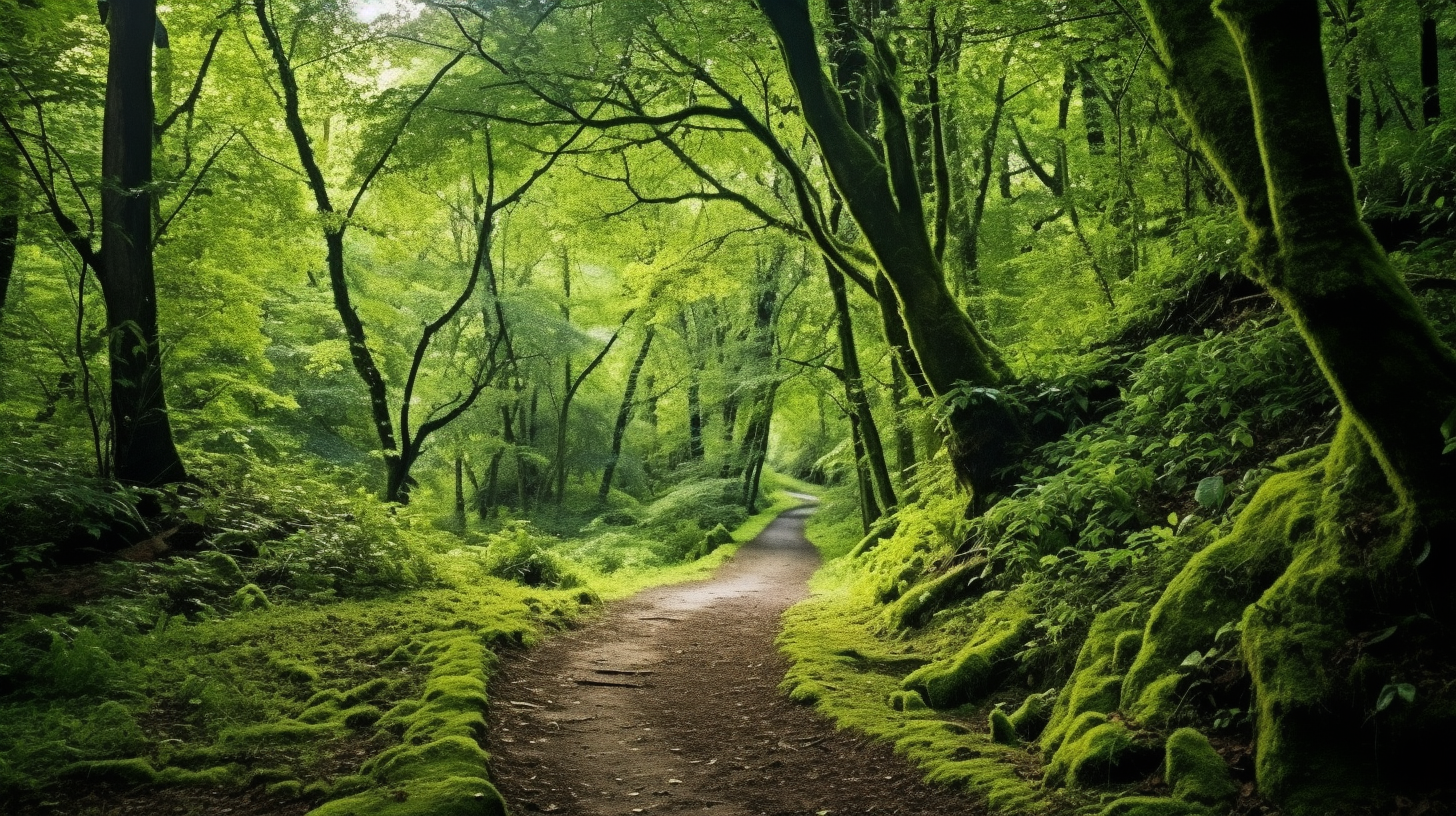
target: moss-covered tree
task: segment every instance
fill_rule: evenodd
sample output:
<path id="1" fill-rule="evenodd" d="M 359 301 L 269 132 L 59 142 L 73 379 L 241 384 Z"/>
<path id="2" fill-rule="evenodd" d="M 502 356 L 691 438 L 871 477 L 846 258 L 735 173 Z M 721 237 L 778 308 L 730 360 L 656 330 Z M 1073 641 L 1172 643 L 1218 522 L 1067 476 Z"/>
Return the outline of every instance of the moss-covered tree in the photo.
<path id="1" fill-rule="evenodd" d="M 1365 806 L 1385 786 L 1417 790 L 1439 781 L 1439 764 L 1424 746 L 1440 744 L 1456 719 L 1452 699 L 1440 683 L 1418 683 L 1412 656 L 1424 654 L 1426 666 L 1450 666 L 1456 653 L 1450 630 L 1435 623 L 1453 612 L 1452 545 L 1456 519 L 1456 466 L 1444 452 L 1443 426 L 1456 408 L 1456 359 L 1435 333 L 1361 218 L 1328 96 L 1317 6 L 1312 0 L 1223 0 L 1215 5 L 1143 0 L 1168 80 L 1206 154 L 1236 198 L 1250 237 L 1247 271 L 1276 297 L 1297 324 L 1342 407 L 1341 427 L 1331 447 L 1293 462 L 1261 490 L 1232 533 L 1193 560 L 1154 607 L 1142 649 L 1121 694 L 1128 713 L 1152 724 L 1167 720 L 1176 704 L 1173 677 L 1189 643 L 1209 638 L 1230 612 L 1242 618 L 1244 656 L 1252 673 L 1257 711 L 1257 768 L 1260 787 L 1292 813 L 1330 813 Z M 1215 601 L 1210 594 L 1230 568 L 1248 579 Z M 1393 704 L 1385 690 L 1408 687 L 1413 691 Z M 1374 633 L 1389 631 L 1390 645 L 1378 646 Z"/>

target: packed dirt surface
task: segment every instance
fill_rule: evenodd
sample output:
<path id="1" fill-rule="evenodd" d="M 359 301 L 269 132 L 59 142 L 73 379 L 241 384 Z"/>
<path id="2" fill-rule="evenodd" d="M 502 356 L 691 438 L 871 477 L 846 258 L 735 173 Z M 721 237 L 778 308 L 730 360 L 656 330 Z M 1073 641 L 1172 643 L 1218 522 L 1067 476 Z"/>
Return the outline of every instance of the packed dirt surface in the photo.
<path id="1" fill-rule="evenodd" d="M 656 589 L 617 604 L 588 626 L 556 637 L 536 650 L 511 656 L 493 681 L 489 739 L 493 775 L 514 814 L 540 812 L 579 816 L 630 816 L 637 813 L 702 813 L 714 816 L 983 813 L 968 797 L 924 785 L 911 767 L 887 747 L 836 731 L 830 722 L 789 700 L 776 688 L 787 667 L 774 646 L 782 612 L 807 594 L 807 581 L 820 559 L 802 533 L 809 507 L 786 512 L 707 581 Z"/>

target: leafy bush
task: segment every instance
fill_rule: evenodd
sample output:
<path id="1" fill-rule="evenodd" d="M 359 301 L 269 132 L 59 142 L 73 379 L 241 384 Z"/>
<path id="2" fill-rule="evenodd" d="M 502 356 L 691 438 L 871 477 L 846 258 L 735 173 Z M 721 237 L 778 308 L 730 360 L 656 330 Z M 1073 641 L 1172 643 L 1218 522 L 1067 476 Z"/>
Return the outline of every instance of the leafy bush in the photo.
<path id="1" fill-rule="evenodd" d="M 693 519 L 700 530 L 708 530 L 720 524 L 731 529 L 743 523 L 749 516 L 741 505 L 742 484 L 736 479 L 706 479 L 683 483 L 647 507 L 644 517 L 644 524 L 653 527 L 673 526 L 680 520 Z"/>
<path id="2" fill-rule="evenodd" d="M 579 586 L 580 580 L 563 559 L 549 550 L 550 540 L 532 534 L 527 523 L 521 522 L 491 536 L 484 555 L 484 565 L 488 573 L 497 577 L 518 582 L 528 586 L 567 589 Z"/>

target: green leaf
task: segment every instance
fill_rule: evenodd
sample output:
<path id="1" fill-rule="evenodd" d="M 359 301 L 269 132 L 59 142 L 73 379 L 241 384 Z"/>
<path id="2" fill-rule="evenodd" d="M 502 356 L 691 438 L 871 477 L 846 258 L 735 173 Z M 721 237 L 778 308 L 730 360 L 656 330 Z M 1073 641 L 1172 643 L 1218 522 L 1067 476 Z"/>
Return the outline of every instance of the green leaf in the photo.
<path id="1" fill-rule="evenodd" d="M 1167 520 L 1170 527 L 1175 528 L 1178 526 L 1179 518 L 1177 512 L 1173 512 L 1168 515 Z"/>
<path id="2" fill-rule="evenodd" d="M 1396 687 L 1388 683 L 1382 690 L 1377 700 L 1375 709 L 1377 713 L 1382 712 L 1391 705 L 1396 696 Z"/>
<path id="3" fill-rule="evenodd" d="M 1202 479 L 1197 486 L 1195 493 L 1195 501 L 1200 505 L 1208 509 L 1216 510 L 1223 504 L 1226 497 L 1225 481 L 1222 476 L 1213 476 Z"/>
<path id="4" fill-rule="evenodd" d="M 1396 684 L 1395 688 L 1397 695 L 1408 704 L 1413 704 L 1416 696 L 1416 689 L 1412 684 L 1406 683 Z"/>
<path id="5" fill-rule="evenodd" d="M 1388 639 L 1396 633 L 1398 627 L 1392 626 L 1375 634 L 1370 640 L 1366 641 L 1366 645 L 1373 645 Z"/>
<path id="6" fill-rule="evenodd" d="M 1196 667 L 1202 665 L 1204 661 L 1204 657 L 1202 653 L 1195 651 L 1186 656 L 1181 665 L 1183 667 Z"/>

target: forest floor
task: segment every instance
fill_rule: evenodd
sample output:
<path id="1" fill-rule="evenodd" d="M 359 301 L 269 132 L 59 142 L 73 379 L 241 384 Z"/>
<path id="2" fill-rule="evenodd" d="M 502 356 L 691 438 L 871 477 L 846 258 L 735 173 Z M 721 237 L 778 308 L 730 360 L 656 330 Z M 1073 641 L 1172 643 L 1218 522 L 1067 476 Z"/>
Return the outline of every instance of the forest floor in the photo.
<path id="1" fill-rule="evenodd" d="M 807 581 L 821 560 L 804 536 L 804 523 L 812 507 L 786 511 L 709 580 L 654 589 L 615 604 L 589 625 L 557 636 L 537 649 L 509 654 L 492 681 L 489 748 L 493 776 L 514 813 L 553 813 L 565 816 L 598 816 L 691 811 L 715 816 L 788 815 L 981 813 L 984 809 L 968 797 L 924 784 L 913 768 L 884 745 L 840 731 L 809 708 L 793 704 L 777 687 L 788 665 L 775 646 L 782 612 L 807 594 Z"/>

